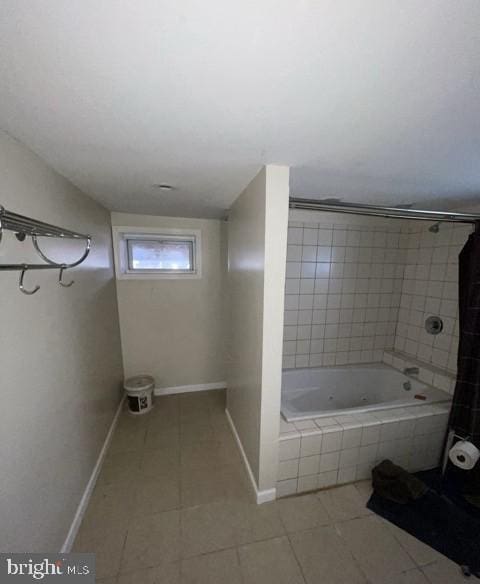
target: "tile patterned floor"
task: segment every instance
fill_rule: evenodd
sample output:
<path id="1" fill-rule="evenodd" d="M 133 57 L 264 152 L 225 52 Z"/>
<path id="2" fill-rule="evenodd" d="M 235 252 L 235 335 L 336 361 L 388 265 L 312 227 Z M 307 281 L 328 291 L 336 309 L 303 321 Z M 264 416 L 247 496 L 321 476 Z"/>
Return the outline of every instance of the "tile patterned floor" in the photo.
<path id="1" fill-rule="evenodd" d="M 101 474 L 74 546 L 74 551 L 92 551 L 96 553 L 98 582 L 105 584 L 430 584 L 453 584 L 465 582 L 456 565 L 406 533 L 372 514 L 364 507 L 371 490 L 367 482 L 285 499 L 259 506 L 253 503 L 247 478 L 224 413 L 225 397 L 223 390 L 157 398 L 155 409 L 145 417 L 134 417 L 123 411 Z"/>

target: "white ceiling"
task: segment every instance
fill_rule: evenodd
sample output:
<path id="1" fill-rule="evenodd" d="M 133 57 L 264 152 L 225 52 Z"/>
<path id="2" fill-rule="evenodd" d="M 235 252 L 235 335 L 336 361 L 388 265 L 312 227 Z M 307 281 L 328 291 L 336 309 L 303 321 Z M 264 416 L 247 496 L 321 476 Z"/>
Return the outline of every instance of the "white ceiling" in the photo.
<path id="1" fill-rule="evenodd" d="M 444 208 L 480 198 L 480 1 L 474 0 L 173 0 L 1 0 L 0 9 L 0 126 L 32 148 L 58 171 L 111 209 L 129 212 L 218 217 L 265 162 L 291 165 L 291 189 L 295 196 L 335 197 L 350 201 L 422 204 Z M 150 185 L 162 182 L 175 184 L 178 190 L 166 194 Z"/>

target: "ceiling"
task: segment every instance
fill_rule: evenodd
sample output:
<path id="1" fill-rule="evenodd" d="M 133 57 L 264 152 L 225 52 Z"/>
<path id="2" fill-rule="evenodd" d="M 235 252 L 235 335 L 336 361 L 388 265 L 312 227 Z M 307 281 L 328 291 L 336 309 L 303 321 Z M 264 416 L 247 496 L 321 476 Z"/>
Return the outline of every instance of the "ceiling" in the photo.
<path id="1" fill-rule="evenodd" d="M 264 163 L 290 165 L 293 195 L 392 204 L 408 203 L 445 209 L 480 199 L 480 2 L 474 0 L 127 0 L 2 0 L 0 18 L 0 127 L 28 145 L 59 172 L 112 211 L 210 217 L 220 216 Z M 166 193 L 151 185 L 170 182 L 177 189 Z"/>

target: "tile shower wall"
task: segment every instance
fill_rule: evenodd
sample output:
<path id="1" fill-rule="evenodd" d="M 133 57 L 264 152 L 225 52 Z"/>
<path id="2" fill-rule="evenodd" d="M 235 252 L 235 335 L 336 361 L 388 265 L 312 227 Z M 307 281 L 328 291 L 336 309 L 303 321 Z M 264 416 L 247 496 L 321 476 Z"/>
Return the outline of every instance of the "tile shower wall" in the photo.
<path id="1" fill-rule="evenodd" d="M 384 349 L 394 348 L 395 330 L 400 303 L 404 265 L 407 249 L 408 234 L 401 234 L 402 221 L 378 224 L 345 223 L 341 224 L 301 222 L 290 221 L 289 225 L 286 276 L 283 364 L 285 368 L 311 367 L 364 362 L 381 361 Z"/>
<path id="2" fill-rule="evenodd" d="M 395 350 L 413 356 L 419 360 L 449 371 L 455 374 L 458 342 L 458 255 L 472 230 L 470 225 L 441 224 L 438 233 L 433 233 L 428 230 L 429 225 L 417 222 L 403 223 L 400 243 L 406 254 L 406 261 L 395 340 Z M 435 336 L 427 333 L 424 327 L 425 319 L 431 315 L 437 315 L 442 318 L 444 326 L 443 331 Z"/>

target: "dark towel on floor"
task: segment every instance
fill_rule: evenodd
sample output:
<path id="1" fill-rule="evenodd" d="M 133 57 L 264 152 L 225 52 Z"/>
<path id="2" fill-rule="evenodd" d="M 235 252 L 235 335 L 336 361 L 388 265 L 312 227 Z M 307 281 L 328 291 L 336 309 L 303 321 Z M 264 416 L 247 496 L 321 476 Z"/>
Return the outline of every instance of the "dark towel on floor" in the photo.
<path id="1" fill-rule="evenodd" d="M 400 504 L 405 504 L 412 500 L 416 500 L 422 496 L 428 491 L 428 487 L 419 479 L 391 461 L 387 459 L 378 464 L 372 471 L 372 484 L 375 492 L 385 498 Z"/>
<path id="2" fill-rule="evenodd" d="M 418 473 L 417 477 L 429 487 L 426 493 L 416 500 L 412 499 L 406 504 L 398 503 L 387 499 L 374 492 L 367 504 L 368 508 L 401 528 L 461 566 L 468 566 L 472 574 L 480 578 L 480 518 L 476 509 L 471 509 L 467 502 L 458 505 L 454 498 L 448 495 L 448 490 L 443 488 L 440 473 L 430 471 L 426 473 Z"/>

